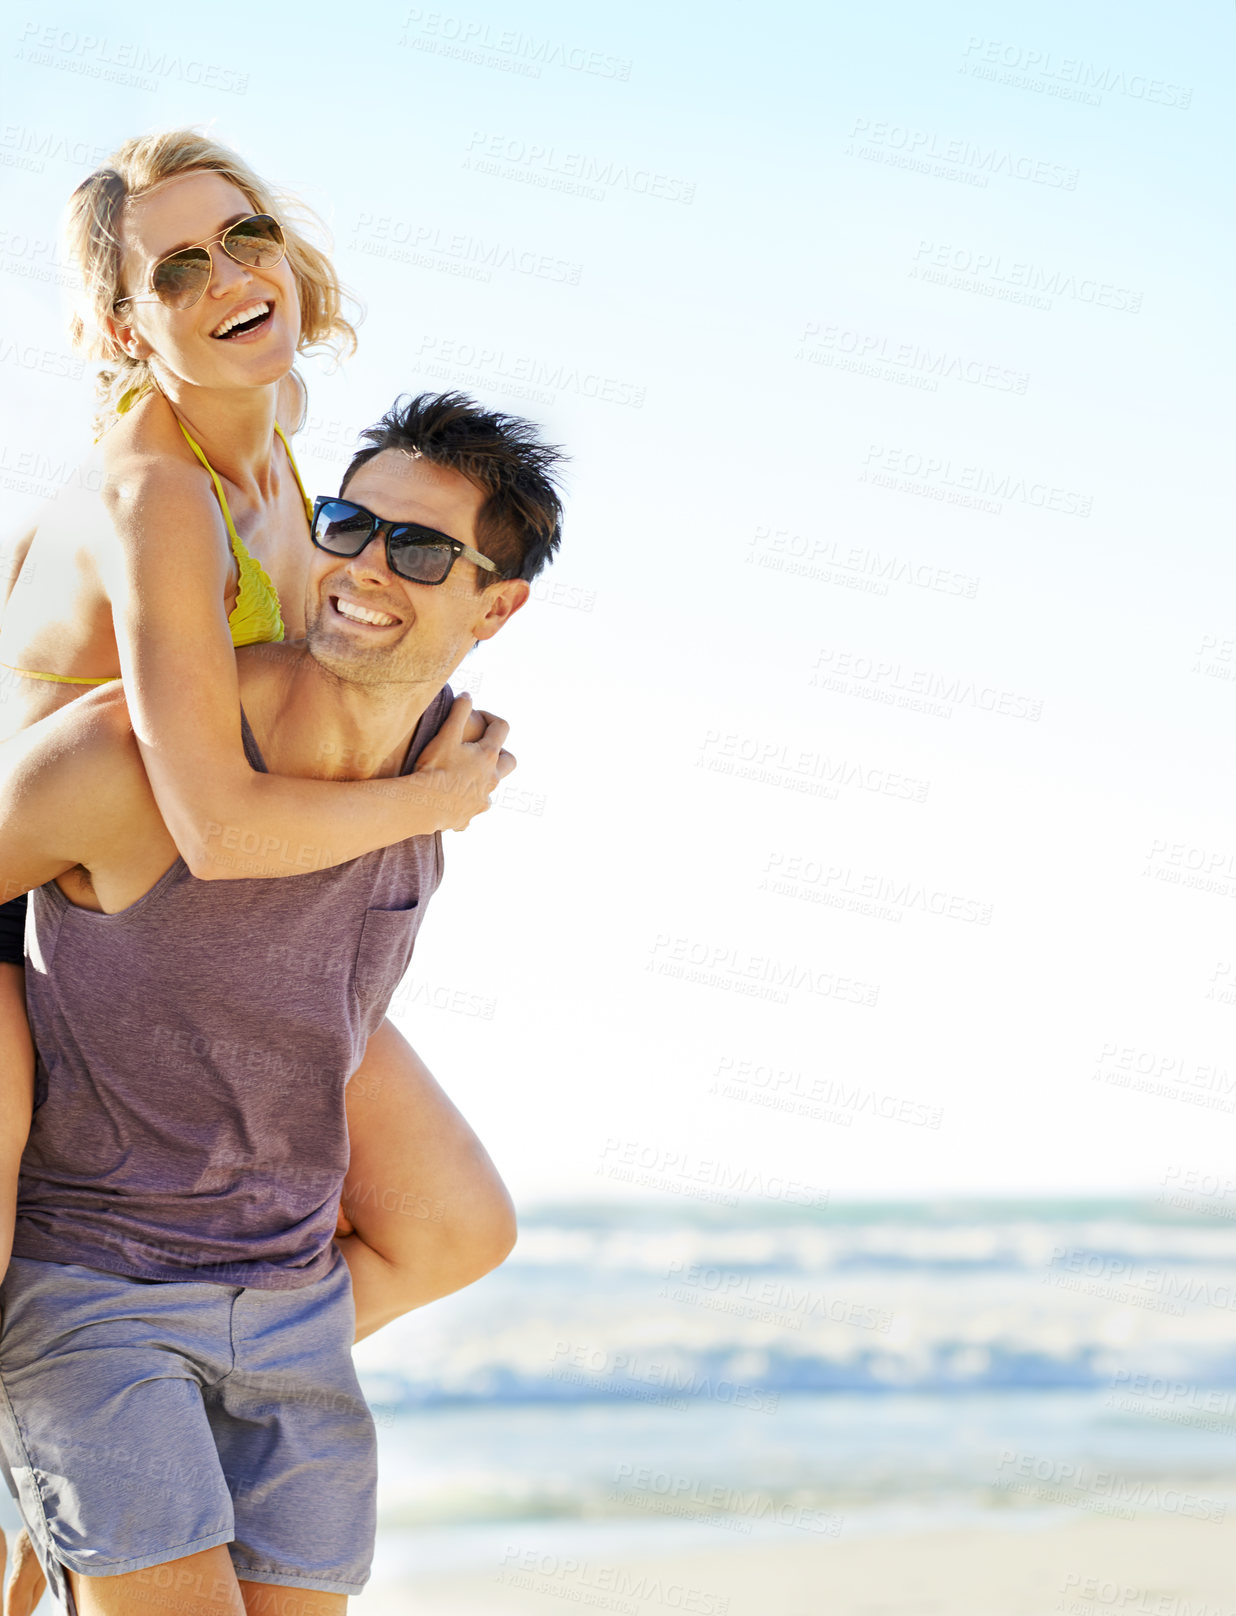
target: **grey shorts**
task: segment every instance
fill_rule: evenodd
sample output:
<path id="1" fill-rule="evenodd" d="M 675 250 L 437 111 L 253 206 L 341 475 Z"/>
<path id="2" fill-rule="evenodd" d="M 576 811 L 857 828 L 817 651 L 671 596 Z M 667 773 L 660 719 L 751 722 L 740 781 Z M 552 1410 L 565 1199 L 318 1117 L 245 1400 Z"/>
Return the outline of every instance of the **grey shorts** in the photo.
<path id="1" fill-rule="evenodd" d="M 368 1579 L 375 1534 L 376 1450 L 374 1426 L 350 1357 L 355 1323 L 350 1271 L 340 1253 L 324 1279 L 299 1289 L 278 1291 L 195 1282 L 138 1280 L 81 1266 L 14 1258 L 0 1288 L 0 1456 L 55 1598 L 77 1616 L 62 1566 L 87 1576 L 117 1575 L 156 1566 L 227 1543 L 238 1578 L 347 1595 L 359 1593 Z"/>

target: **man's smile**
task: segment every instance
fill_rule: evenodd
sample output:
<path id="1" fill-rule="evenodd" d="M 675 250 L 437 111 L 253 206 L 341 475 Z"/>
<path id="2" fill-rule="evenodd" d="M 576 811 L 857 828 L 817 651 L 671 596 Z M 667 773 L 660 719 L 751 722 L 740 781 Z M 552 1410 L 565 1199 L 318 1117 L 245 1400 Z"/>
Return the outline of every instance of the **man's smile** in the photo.
<path id="1" fill-rule="evenodd" d="M 362 606 L 358 602 L 338 596 L 330 596 L 329 601 L 334 612 L 348 621 L 380 628 L 399 625 L 401 619 L 388 613 L 369 607 Z"/>

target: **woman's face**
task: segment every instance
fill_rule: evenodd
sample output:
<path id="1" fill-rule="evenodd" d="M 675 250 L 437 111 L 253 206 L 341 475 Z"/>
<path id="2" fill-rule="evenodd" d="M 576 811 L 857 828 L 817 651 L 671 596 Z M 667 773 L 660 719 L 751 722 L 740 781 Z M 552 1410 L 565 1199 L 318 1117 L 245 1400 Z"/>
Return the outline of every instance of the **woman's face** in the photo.
<path id="1" fill-rule="evenodd" d="M 203 243 L 256 211 L 243 192 L 218 173 L 198 172 L 180 176 L 126 205 L 121 230 L 121 294 L 149 300 L 120 308 L 129 325 L 116 324 L 116 339 L 137 358 L 155 359 L 157 369 L 192 385 L 213 388 L 260 386 L 278 381 L 293 365 L 300 333 L 300 312 L 294 276 L 286 256 L 274 267 L 262 269 L 235 262 L 215 240 L 207 246 L 212 262 L 211 282 L 197 303 L 180 311 L 158 302 L 150 288 L 151 271 L 160 259 L 187 246 Z M 238 313 L 242 320 L 227 333 L 217 334 Z"/>

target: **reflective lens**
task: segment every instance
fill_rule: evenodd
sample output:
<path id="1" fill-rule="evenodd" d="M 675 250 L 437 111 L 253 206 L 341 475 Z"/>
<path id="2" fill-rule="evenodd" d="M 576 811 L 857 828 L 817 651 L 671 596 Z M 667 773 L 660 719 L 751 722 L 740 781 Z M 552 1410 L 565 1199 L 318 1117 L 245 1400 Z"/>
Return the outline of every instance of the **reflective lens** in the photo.
<path id="1" fill-rule="evenodd" d="M 454 555 L 453 547 L 439 541 L 413 539 L 406 535 L 406 531 L 396 528 L 389 534 L 387 550 L 388 558 L 392 570 L 409 581 L 436 584 L 442 582 L 450 570 Z"/>
<path id="2" fill-rule="evenodd" d="M 373 532 L 373 525 L 368 514 L 349 502 L 328 502 L 322 504 L 317 513 L 313 530 L 313 540 L 318 546 L 339 555 L 351 557 L 357 555 L 364 548 Z"/>
<path id="3" fill-rule="evenodd" d="M 211 274 L 211 259 L 205 248 L 190 248 L 162 260 L 156 267 L 152 277 L 152 288 L 161 302 L 174 309 L 186 309 L 198 301 L 208 285 Z"/>
<path id="4" fill-rule="evenodd" d="M 282 230 L 275 218 L 265 215 L 255 215 L 232 226 L 221 238 L 221 244 L 234 260 L 253 267 L 269 268 L 280 262 L 284 254 L 285 244 Z"/>

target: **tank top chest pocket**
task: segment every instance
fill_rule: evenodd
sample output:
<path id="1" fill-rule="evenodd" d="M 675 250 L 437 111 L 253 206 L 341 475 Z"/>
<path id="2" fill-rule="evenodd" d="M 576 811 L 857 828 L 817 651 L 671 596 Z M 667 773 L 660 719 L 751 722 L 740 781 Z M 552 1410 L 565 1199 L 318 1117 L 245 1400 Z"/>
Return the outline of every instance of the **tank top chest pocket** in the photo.
<path id="1" fill-rule="evenodd" d="M 409 963 L 420 918 L 419 900 L 413 900 L 411 904 L 403 908 L 384 909 L 374 908 L 366 911 L 359 940 L 353 976 L 353 990 L 362 1009 L 367 1012 L 378 1006 L 385 1007 L 385 1002 L 395 990 Z"/>

